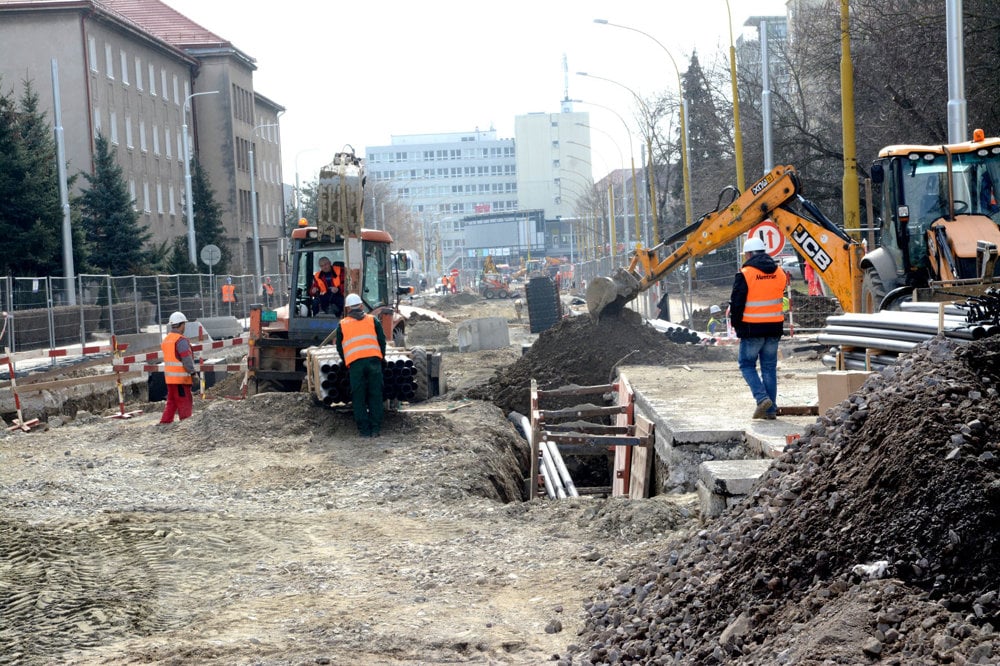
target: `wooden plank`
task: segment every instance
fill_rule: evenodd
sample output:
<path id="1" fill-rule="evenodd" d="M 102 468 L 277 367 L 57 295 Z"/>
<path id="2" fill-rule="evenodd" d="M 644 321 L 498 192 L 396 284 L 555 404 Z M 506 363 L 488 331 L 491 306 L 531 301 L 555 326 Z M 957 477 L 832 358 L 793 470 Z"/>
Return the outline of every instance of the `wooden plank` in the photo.
<path id="1" fill-rule="evenodd" d="M 611 486 L 599 486 L 597 487 L 591 487 L 577 488 L 578 494 L 582 496 L 587 495 L 607 495 L 611 493 Z"/>
<path id="2" fill-rule="evenodd" d="M 626 408 L 621 406 L 601 407 L 593 405 L 578 405 L 578 406 L 556 410 L 538 410 L 539 418 L 544 421 L 548 419 L 592 417 L 613 415 L 622 413 Z"/>
<path id="3" fill-rule="evenodd" d="M 632 446 L 616 445 L 615 450 L 612 483 L 612 497 L 623 497 L 628 496 L 630 483 L 630 471 L 632 456 Z M 620 375 L 616 397 L 616 403 L 621 411 L 615 416 L 615 424 L 619 426 L 626 426 L 633 425 L 633 393 L 630 383 L 625 375 Z"/>
<path id="4" fill-rule="evenodd" d="M 546 431 L 542 431 L 542 440 L 555 442 L 557 444 L 577 444 L 608 447 L 613 446 L 631 447 L 638 446 L 644 446 L 648 443 L 648 439 L 634 436 L 596 435 L 590 435 L 582 433 L 553 433 Z"/>
<path id="5" fill-rule="evenodd" d="M 793 416 L 813 416 L 818 415 L 818 405 L 784 405 L 778 407 L 778 415 Z"/>
<path id="6" fill-rule="evenodd" d="M 600 394 L 609 392 L 615 389 L 615 384 L 590 386 L 583 386 L 572 384 L 561 387 L 550 389 L 539 390 L 538 393 L 539 398 L 562 396 L 570 396 Z"/>
<path id="7" fill-rule="evenodd" d="M 532 378 L 531 383 L 530 404 L 532 433 L 531 434 L 530 459 L 530 470 L 528 494 L 530 499 L 536 499 L 538 494 L 539 457 L 540 453 L 539 448 L 539 443 L 541 435 L 541 431 L 540 424 L 538 420 L 539 410 L 539 404 L 537 381 Z"/>
<path id="8" fill-rule="evenodd" d="M 647 445 L 633 449 L 631 463 L 629 497 L 633 499 L 643 499 L 649 497 L 650 474 L 654 455 L 654 431 L 655 427 L 653 423 L 641 415 L 635 415 L 635 424 L 636 434 L 647 439 Z"/>
<path id="9" fill-rule="evenodd" d="M 575 432 L 595 434 L 611 434 L 634 435 L 634 428 L 627 426 L 617 426 L 607 425 L 583 421 L 568 422 L 555 424 L 545 424 L 545 430 L 549 432 Z"/>

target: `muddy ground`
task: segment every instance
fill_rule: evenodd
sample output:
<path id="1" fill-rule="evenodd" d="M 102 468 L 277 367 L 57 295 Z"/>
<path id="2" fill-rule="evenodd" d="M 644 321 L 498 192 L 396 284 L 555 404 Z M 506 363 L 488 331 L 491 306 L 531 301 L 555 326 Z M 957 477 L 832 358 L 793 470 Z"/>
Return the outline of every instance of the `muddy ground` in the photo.
<path id="1" fill-rule="evenodd" d="M 0 663 L 50 664 L 185 663 L 285 664 L 569 663 L 997 663 L 997 579 L 997 380 L 1000 352 L 985 344 L 965 351 L 942 345 L 868 385 L 850 407 L 822 420 L 779 462 L 746 509 L 702 525 L 692 496 L 664 496 L 642 501 L 600 499 L 522 501 L 528 450 L 504 414 L 522 405 L 518 388 L 531 373 L 549 382 L 599 383 L 626 354 L 649 354 L 642 362 L 674 363 L 732 350 L 665 344 L 636 321 L 619 321 L 597 334 L 582 320 L 564 321 L 521 357 L 520 342 L 532 340 L 509 301 L 446 298 L 427 303 L 455 323 L 473 316 L 507 316 L 511 327 L 510 349 L 445 355 L 449 395 L 389 416 L 380 439 L 358 439 L 349 412 L 321 407 L 305 394 L 262 394 L 241 402 L 217 397 L 199 402 L 191 420 L 158 427 L 160 405 L 130 403 L 144 413 L 126 421 L 80 412 L 63 427 L 0 436 Z M 852 568 L 885 559 L 880 578 Z"/>

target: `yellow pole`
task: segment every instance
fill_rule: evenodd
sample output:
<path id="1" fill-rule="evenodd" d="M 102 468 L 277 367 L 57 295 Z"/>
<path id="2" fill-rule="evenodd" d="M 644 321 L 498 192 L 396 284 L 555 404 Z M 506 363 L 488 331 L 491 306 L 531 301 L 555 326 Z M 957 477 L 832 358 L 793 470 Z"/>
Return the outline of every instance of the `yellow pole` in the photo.
<path id="1" fill-rule="evenodd" d="M 841 43 L 842 51 L 840 65 L 840 71 L 842 94 L 842 112 L 844 168 L 842 187 L 842 198 L 844 213 L 844 228 L 858 240 L 861 240 L 860 225 L 860 212 L 854 117 L 853 73 L 850 49 L 849 16 L 849 0 L 841 0 L 840 12 L 841 24 Z"/>
<path id="2" fill-rule="evenodd" d="M 639 248 L 643 247 L 642 241 L 640 217 L 639 216 L 639 209 L 636 178 L 636 174 L 634 162 L 634 155 L 631 158 L 631 171 L 634 209 L 634 223 L 635 229 L 636 247 Z"/>
<path id="3" fill-rule="evenodd" d="M 659 245 L 658 218 L 656 194 L 655 174 L 652 151 L 651 138 L 647 137 L 647 154 L 648 158 L 647 173 L 647 178 L 649 190 L 651 212 L 653 228 L 653 246 Z M 690 201 L 690 197 L 686 197 L 686 201 Z"/>
<path id="4" fill-rule="evenodd" d="M 729 20 L 730 48 L 730 72 L 733 102 L 734 128 L 734 143 L 736 166 L 737 187 L 741 193 L 745 190 L 745 184 L 742 145 L 742 138 L 739 107 L 736 61 L 736 52 L 732 28 L 732 20 L 729 0 L 726 0 L 727 13 Z M 847 0 L 843 0 L 846 4 Z"/>

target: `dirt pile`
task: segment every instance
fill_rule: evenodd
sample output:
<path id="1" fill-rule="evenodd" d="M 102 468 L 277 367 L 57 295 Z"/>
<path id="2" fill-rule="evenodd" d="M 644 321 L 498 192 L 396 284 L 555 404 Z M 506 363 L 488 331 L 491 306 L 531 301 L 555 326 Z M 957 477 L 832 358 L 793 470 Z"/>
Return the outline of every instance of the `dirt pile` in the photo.
<path id="1" fill-rule="evenodd" d="M 527 353 L 512 365 L 497 371 L 486 384 L 469 390 L 468 398 L 491 401 L 505 412 L 513 411 L 528 414 L 530 383 L 532 378 L 537 380 L 540 388 L 552 388 L 571 384 L 586 385 L 606 384 L 611 381 L 613 368 L 619 365 L 667 365 L 733 358 L 731 350 L 699 345 L 683 345 L 673 342 L 647 324 L 640 315 L 630 310 L 624 310 L 620 316 L 603 318 L 595 324 L 588 315 L 564 318 L 552 328 L 540 334 Z"/>
<path id="2" fill-rule="evenodd" d="M 563 663 L 646 663 L 652 659 L 697 663 L 862 663 L 880 658 L 895 663 L 995 663 L 1000 654 L 994 627 L 1000 625 L 1000 420 L 1000 395 L 995 387 L 1000 375 L 1000 342 L 993 338 L 961 347 L 943 339 L 933 340 L 868 382 L 856 395 L 821 419 L 773 466 L 747 502 L 687 542 L 671 541 L 647 563 L 639 565 L 602 599 L 588 604 L 587 628 Z"/>

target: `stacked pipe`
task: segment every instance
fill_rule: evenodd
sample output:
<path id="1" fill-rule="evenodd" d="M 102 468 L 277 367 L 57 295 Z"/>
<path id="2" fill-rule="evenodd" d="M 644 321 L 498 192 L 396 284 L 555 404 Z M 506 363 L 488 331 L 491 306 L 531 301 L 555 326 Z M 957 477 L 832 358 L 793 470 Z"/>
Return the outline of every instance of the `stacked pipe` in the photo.
<path id="1" fill-rule="evenodd" d="M 417 389 L 416 369 L 409 352 L 401 350 L 389 350 L 383 360 L 383 397 L 387 400 L 411 401 L 415 396 Z M 317 395 L 327 405 L 351 403 L 350 373 L 339 356 L 335 351 L 333 354 L 324 354 L 318 361 L 318 371 L 316 379 L 318 383 Z"/>
<path id="2" fill-rule="evenodd" d="M 903 303 L 901 311 L 884 311 L 870 314 L 852 313 L 827 317 L 826 327 L 817 334 L 817 342 L 840 347 L 839 354 L 847 369 L 867 369 L 878 370 L 895 362 L 899 354 L 908 352 L 920 344 L 938 335 L 961 341 L 975 340 L 1000 333 L 1000 326 L 991 321 L 976 321 L 977 317 L 967 304 L 945 306 L 942 311 L 938 303 Z M 829 354 L 823 357 L 824 364 L 831 367 L 837 366 L 837 354 Z M 872 356 L 871 351 L 879 352 Z"/>

